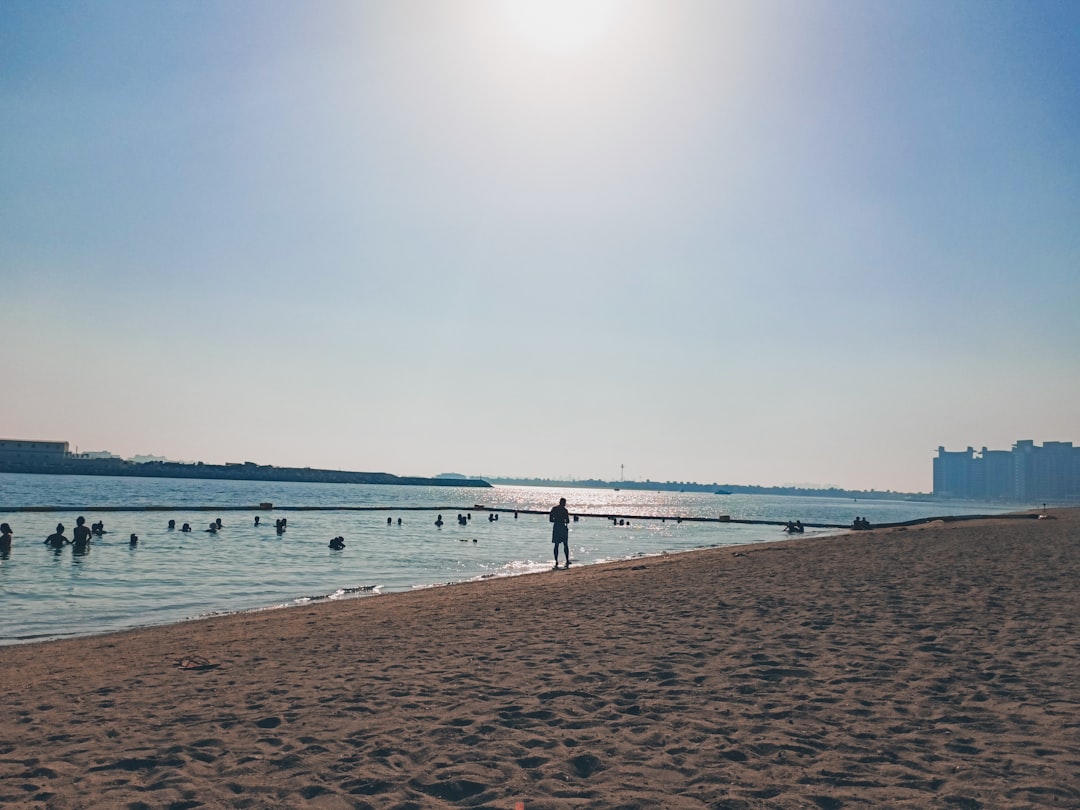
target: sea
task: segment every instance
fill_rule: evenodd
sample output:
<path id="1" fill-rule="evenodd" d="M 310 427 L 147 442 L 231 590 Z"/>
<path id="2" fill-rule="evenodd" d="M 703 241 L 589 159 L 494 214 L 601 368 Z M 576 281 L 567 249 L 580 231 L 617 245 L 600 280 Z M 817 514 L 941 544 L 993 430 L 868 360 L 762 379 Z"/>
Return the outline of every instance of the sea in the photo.
<path id="1" fill-rule="evenodd" d="M 546 512 L 563 496 L 574 519 L 569 529 L 572 567 L 713 547 L 729 547 L 786 539 L 782 526 L 716 520 L 787 521 L 848 526 L 857 515 L 877 524 L 959 514 L 993 514 L 1010 510 L 998 505 L 912 500 L 878 500 L 633 490 L 504 486 L 482 488 L 263 482 L 120 477 L 0 474 L 0 521 L 10 523 L 15 535 L 10 553 L 0 554 L 0 645 L 91 635 L 136 627 L 161 625 L 224 613 L 285 608 L 322 601 L 357 598 L 470 581 L 552 571 L 551 527 Z M 69 545 L 55 551 L 42 542 L 61 522 L 69 539 L 79 515 L 89 524 L 103 521 L 106 532 L 79 555 Z M 845 531 L 837 528 L 807 528 L 803 537 L 810 539 Z M 344 549 L 329 549 L 330 539 L 344 537 Z M 213 534 L 205 530 L 220 518 L 223 529 Z M 287 519 L 285 532 L 275 531 L 275 520 Z M 194 531 L 179 531 L 188 522 Z"/>

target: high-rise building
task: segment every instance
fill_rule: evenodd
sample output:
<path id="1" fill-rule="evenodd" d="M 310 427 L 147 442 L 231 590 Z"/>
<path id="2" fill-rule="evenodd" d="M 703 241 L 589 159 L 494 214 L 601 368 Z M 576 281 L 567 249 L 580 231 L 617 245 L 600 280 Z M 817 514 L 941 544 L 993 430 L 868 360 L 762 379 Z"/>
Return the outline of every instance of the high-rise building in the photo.
<path id="1" fill-rule="evenodd" d="M 1080 501 L 1080 447 L 1074 447 L 1071 442 L 1046 442 L 1040 447 L 1031 440 L 1018 440 L 1010 451 L 981 449 L 978 453 L 970 447 L 960 452 L 949 452 L 942 446 L 938 448 L 938 455 L 933 461 L 933 489 L 935 497 L 977 500 L 1006 500 L 1018 502 L 1065 502 Z"/>

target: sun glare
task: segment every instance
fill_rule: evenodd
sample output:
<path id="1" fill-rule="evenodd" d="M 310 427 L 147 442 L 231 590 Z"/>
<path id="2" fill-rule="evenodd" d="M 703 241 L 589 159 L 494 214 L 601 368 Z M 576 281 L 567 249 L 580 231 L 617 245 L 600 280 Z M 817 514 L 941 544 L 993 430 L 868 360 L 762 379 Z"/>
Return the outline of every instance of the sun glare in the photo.
<path id="1" fill-rule="evenodd" d="M 618 8 L 618 0 L 504 0 L 499 4 L 512 30 L 525 41 L 537 48 L 555 54 L 567 54 L 582 50 L 599 39 L 612 27 Z"/>

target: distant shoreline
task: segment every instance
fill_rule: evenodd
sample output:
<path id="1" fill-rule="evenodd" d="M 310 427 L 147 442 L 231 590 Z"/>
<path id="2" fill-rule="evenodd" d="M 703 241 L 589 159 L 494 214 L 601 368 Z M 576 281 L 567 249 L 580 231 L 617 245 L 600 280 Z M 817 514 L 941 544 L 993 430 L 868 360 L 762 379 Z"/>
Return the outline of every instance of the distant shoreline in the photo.
<path id="1" fill-rule="evenodd" d="M 548 479 L 514 478 L 493 476 L 485 479 L 496 485 L 505 485 L 608 489 L 642 491 L 695 492 L 720 495 L 768 495 L 814 497 L 860 498 L 888 500 L 929 501 L 941 500 L 930 493 L 914 493 L 872 490 L 849 490 L 836 487 L 822 487 L 774 486 L 686 482 L 632 481 L 607 481 L 599 479 L 566 480 Z"/>
<path id="2" fill-rule="evenodd" d="M 204 463 L 154 462 L 137 463 L 118 459 L 72 459 L 59 462 L 41 463 L 0 463 L 0 473 L 60 475 L 140 477 L 215 480 L 233 480 L 346 484 L 489 488 L 492 484 L 478 479 L 404 477 L 382 472 L 358 472 L 309 468 L 280 467 L 250 463 L 217 465 Z"/>

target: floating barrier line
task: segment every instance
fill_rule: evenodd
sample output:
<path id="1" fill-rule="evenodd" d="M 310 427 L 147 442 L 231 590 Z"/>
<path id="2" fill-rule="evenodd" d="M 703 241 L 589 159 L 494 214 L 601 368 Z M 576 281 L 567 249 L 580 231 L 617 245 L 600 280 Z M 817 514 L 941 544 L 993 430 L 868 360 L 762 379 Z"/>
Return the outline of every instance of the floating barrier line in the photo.
<path id="1" fill-rule="evenodd" d="M 0 513 L 99 512 L 245 512 L 287 511 L 422 512 L 489 512 L 509 514 L 548 515 L 548 510 L 536 510 L 488 507 L 478 504 L 464 507 L 460 506 L 278 506 L 260 504 L 244 506 L 182 506 L 160 505 L 120 506 L 40 506 L 0 507 Z M 667 515 L 646 516 L 622 513 L 576 513 L 577 518 L 628 519 L 639 521 L 663 521 L 780 526 L 786 526 L 789 521 L 737 519 L 725 515 L 714 517 Z M 908 521 L 872 524 L 870 528 L 893 528 L 913 526 L 939 521 L 950 522 L 986 519 L 1029 519 L 1039 517 L 1034 513 L 1005 513 L 1007 514 L 944 516 L 919 518 Z M 803 523 L 804 528 L 835 529 L 852 529 L 851 524 Z"/>
<path id="2" fill-rule="evenodd" d="M 33 512 L 42 513 L 57 512 L 196 512 L 337 511 L 372 512 L 408 512 L 412 511 L 457 513 L 472 512 L 491 512 L 509 514 L 547 515 L 549 510 L 536 510 L 488 507 L 476 504 L 468 506 L 267 506 L 259 505 L 242 506 L 212 506 L 198 505 L 182 506 L 160 505 L 120 506 L 32 506 L 0 508 L 0 513 Z M 765 525 L 786 526 L 788 521 L 750 520 L 733 519 L 726 515 L 713 517 L 666 515 L 646 516 L 622 513 L 576 513 L 579 518 L 620 519 L 709 523 L 730 523 L 748 525 Z M 807 528 L 847 529 L 849 525 L 804 523 Z"/>

